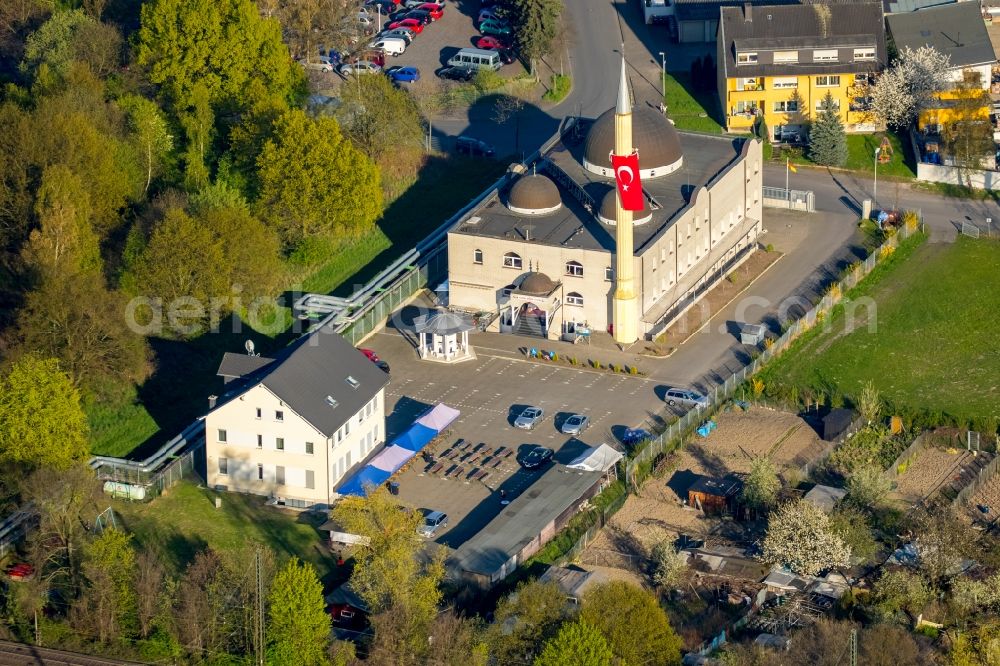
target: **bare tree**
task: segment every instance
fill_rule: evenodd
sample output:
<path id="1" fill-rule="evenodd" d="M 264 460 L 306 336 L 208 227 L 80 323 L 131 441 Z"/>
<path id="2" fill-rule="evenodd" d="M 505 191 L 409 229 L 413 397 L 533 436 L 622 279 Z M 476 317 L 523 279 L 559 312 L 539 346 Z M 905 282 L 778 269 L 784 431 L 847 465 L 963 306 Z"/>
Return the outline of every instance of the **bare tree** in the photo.
<path id="1" fill-rule="evenodd" d="M 156 554 L 149 550 L 144 550 L 138 555 L 136 563 L 136 579 L 137 615 L 140 637 L 148 638 L 153 631 L 154 623 L 162 608 L 162 602 L 165 586 L 165 570 Z"/>

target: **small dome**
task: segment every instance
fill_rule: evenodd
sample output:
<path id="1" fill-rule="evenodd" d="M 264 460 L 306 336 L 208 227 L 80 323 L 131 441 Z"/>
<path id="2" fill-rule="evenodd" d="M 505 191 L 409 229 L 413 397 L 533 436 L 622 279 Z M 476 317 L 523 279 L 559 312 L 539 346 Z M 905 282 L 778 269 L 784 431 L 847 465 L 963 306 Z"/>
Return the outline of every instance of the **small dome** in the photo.
<path id="1" fill-rule="evenodd" d="M 543 273 L 537 272 L 531 272 L 522 280 L 518 288 L 518 292 L 528 295 L 544 296 L 552 292 L 558 285 L 553 280 Z"/>
<path id="2" fill-rule="evenodd" d="M 601 222 L 612 226 L 616 224 L 616 188 L 610 188 L 602 199 L 598 215 Z M 652 212 L 649 206 L 649 200 L 644 197 L 644 206 L 642 211 L 633 211 L 633 225 L 639 225 L 649 221 L 652 217 Z"/>
<path id="3" fill-rule="evenodd" d="M 683 155 L 678 132 L 670 121 L 658 110 L 645 106 L 634 108 L 632 115 L 633 146 L 638 150 L 641 178 L 647 179 L 666 175 L 680 168 L 683 162 Z M 610 162 L 610 155 L 614 148 L 615 130 L 615 109 L 610 109 L 597 118 L 589 130 L 586 138 L 584 156 L 584 167 L 589 171 L 607 177 L 614 177 Z"/>
<path id="4" fill-rule="evenodd" d="M 508 208 L 513 212 L 525 215 L 544 215 L 558 210 L 561 206 L 561 198 L 557 187 L 553 181 L 546 176 L 539 174 L 530 174 L 519 177 L 512 186 L 508 195 Z"/>

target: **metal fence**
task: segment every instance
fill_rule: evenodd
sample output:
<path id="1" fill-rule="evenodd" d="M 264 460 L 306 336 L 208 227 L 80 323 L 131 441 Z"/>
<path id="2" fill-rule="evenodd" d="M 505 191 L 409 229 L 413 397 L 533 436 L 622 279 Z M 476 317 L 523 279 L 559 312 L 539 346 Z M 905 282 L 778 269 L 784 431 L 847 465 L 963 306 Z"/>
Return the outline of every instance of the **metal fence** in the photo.
<path id="1" fill-rule="evenodd" d="M 785 208 L 809 212 L 815 212 L 815 197 L 814 192 L 810 191 L 794 190 L 782 188 L 762 186 L 763 205 L 769 207 Z"/>
<path id="2" fill-rule="evenodd" d="M 917 228 L 903 225 L 863 262 L 851 267 L 840 281 L 834 285 L 820 301 L 801 318 L 794 323 L 753 361 L 728 377 L 710 392 L 708 405 L 690 411 L 671 425 L 659 436 L 646 443 L 626 465 L 626 479 L 633 489 L 637 488 L 652 470 L 653 464 L 658 457 L 675 450 L 682 445 L 684 439 L 712 414 L 748 380 L 774 358 L 781 354 L 802 334 L 812 328 L 826 316 L 841 299 L 842 295 L 855 286 L 877 266 L 879 262 L 891 255 L 900 242 L 915 233 Z"/>
<path id="3" fill-rule="evenodd" d="M 597 514 L 596 522 L 587 529 L 578 539 L 575 544 L 554 563 L 559 566 L 563 566 L 576 560 L 601 531 L 611 518 L 624 504 L 627 499 L 628 495 L 627 490 Z"/>

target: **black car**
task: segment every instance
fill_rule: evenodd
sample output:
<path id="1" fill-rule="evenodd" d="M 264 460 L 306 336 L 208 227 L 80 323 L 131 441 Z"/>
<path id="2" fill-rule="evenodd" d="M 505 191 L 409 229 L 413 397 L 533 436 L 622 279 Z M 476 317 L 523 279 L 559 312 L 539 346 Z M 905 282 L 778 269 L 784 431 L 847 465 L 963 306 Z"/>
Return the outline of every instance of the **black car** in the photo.
<path id="1" fill-rule="evenodd" d="M 458 137 L 455 144 L 455 148 L 457 152 L 471 156 L 494 157 L 496 153 L 495 148 L 489 144 L 480 140 L 470 137 Z"/>
<path id="2" fill-rule="evenodd" d="M 384 361 L 380 360 L 374 364 L 380 369 L 387 374 L 390 374 L 390 368 L 388 363 Z"/>
<path id="3" fill-rule="evenodd" d="M 535 446 L 520 461 L 521 466 L 527 469 L 535 469 L 552 460 L 554 453 L 552 449 L 540 446 Z"/>
<path id="4" fill-rule="evenodd" d="M 407 12 L 403 18 L 411 18 L 420 21 L 423 25 L 427 25 L 431 23 L 433 19 L 430 13 L 423 10 L 412 10 Z"/>
<path id="5" fill-rule="evenodd" d="M 516 61 L 517 57 L 515 53 L 512 49 L 500 49 L 498 52 L 499 57 L 502 64 L 510 64 Z"/>
<path id="6" fill-rule="evenodd" d="M 473 70 L 466 68 L 452 66 L 441 69 L 437 72 L 437 76 L 444 79 L 466 82 L 470 81 L 475 77 L 475 73 Z"/>
<path id="7" fill-rule="evenodd" d="M 395 9 L 396 5 L 390 0 L 368 0 L 364 6 L 372 10 L 376 10 L 376 7 L 379 7 L 383 16 L 389 16 Z"/>

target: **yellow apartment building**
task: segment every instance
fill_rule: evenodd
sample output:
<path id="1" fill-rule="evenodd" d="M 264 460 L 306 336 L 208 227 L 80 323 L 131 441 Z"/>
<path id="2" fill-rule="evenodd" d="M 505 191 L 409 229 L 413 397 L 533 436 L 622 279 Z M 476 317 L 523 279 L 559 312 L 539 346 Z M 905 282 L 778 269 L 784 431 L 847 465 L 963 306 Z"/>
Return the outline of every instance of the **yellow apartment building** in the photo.
<path id="1" fill-rule="evenodd" d="M 763 117 L 774 141 L 807 141 L 810 120 L 821 110 L 826 94 L 831 93 L 847 132 L 870 132 L 878 129 L 866 103 L 866 87 L 888 62 L 882 5 L 878 3 L 751 6 L 748 2 L 741 7 L 722 7 L 717 44 L 718 90 L 728 132 L 750 132 L 759 115 Z"/>

